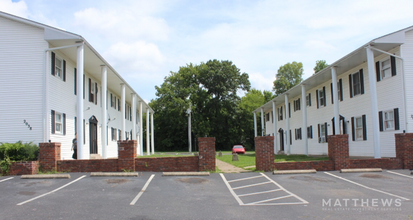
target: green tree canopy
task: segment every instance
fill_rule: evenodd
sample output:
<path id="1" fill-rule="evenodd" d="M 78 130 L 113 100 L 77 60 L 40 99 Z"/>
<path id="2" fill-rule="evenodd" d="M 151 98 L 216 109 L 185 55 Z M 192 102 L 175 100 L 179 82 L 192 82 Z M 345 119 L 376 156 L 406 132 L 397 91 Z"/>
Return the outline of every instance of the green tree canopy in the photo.
<path id="1" fill-rule="evenodd" d="M 316 62 L 316 66 L 314 68 L 314 74 L 322 70 L 327 67 L 328 67 L 328 65 L 326 61 L 324 60 L 317 60 Z"/>
<path id="2" fill-rule="evenodd" d="M 287 91 L 291 88 L 298 84 L 302 81 L 303 69 L 303 65 L 301 62 L 297 62 L 293 61 L 295 62 L 285 64 L 279 68 L 277 73 L 276 76 L 276 80 L 272 83 L 274 84 L 273 91 L 274 89 L 276 95 L 282 94 L 283 93 Z"/>

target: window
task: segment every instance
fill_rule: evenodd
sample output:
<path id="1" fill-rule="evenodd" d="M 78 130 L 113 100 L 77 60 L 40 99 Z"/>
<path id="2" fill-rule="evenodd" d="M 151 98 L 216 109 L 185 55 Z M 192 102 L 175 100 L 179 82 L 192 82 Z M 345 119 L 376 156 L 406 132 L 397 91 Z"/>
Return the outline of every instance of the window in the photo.
<path id="1" fill-rule="evenodd" d="M 132 121 L 131 120 L 131 107 L 127 104 L 125 104 L 125 119 Z"/>
<path id="2" fill-rule="evenodd" d="M 390 56 L 390 58 L 387 58 L 381 61 L 376 62 L 376 73 L 377 81 L 380 81 L 384 79 L 390 78 L 393 76 L 397 75 L 396 68 L 396 61 L 394 56 Z"/>
<path id="3" fill-rule="evenodd" d="M 66 133 L 66 116 L 64 113 L 60 113 L 53 110 L 51 110 L 51 133 L 54 134 L 60 134 L 65 135 Z"/>
<path id="4" fill-rule="evenodd" d="M 95 95 L 95 88 L 94 84 L 90 78 L 89 79 L 89 102 L 90 102 L 94 103 Z"/>
<path id="5" fill-rule="evenodd" d="M 399 110 L 400 109 L 396 108 L 392 110 L 383 111 L 379 112 L 379 117 L 380 131 L 387 131 L 396 130 L 400 130 L 399 117 Z"/>
<path id="6" fill-rule="evenodd" d="M 62 79 L 63 81 L 67 80 L 65 79 L 66 69 L 66 61 L 59 57 L 53 52 L 51 52 L 51 73 L 52 75 Z"/>
<path id="7" fill-rule="evenodd" d="M 295 140 L 302 140 L 302 135 L 301 128 L 297 128 L 299 129 L 295 129 Z"/>
<path id="8" fill-rule="evenodd" d="M 352 140 L 355 141 L 360 141 L 367 140 L 367 134 L 366 119 L 366 115 L 363 115 L 359 117 L 353 117 L 351 118 L 352 130 Z"/>
<path id="9" fill-rule="evenodd" d="M 364 78 L 363 69 L 361 69 L 357 72 L 349 75 L 350 97 L 351 98 L 358 95 L 364 94 Z"/>
<path id="10" fill-rule="evenodd" d="M 270 119 L 270 114 L 268 112 L 265 116 L 266 120 L 267 123 Z"/>
<path id="11" fill-rule="evenodd" d="M 306 97 L 306 104 L 307 106 L 311 106 L 311 93 L 309 93 Z"/>
<path id="12" fill-rule="evenodd" d="M 120 129 L 118 129 L 118 140 L 122 140 L 121 134 L 122 134 Z"/>
<path id="13" fill-rule="evenodd" d="M 318 133 L 319 143 L 323 143 L 327 142 L 328 130 L 327 130 L 328 128 L 327 123 L 322 123 L 324 124 L 318 124 Z"/>
<path id="14" fill-rule="evenodd" d="M 116 96 L 111 93 L 110 98 L 111 103 L 111 107 L 115 108 L 116 110 Z"/>
<path id="15" fill-rule="evenodd" d="M 317 102 L 317 108 L 319 108 L 325 106 L 326 106 L 325 89 L 325 87 L 321 88 L 323 89 L 316 90 Z"/>
<path id="16" fill-rule="evenodd" d="M 126 139 L 124 140 L 129 140 L 129 132 L 125 131 L 125 137 Z"/>
<path id="17" fill-rule="evenodd" d="M 300 98 L 296 100 L 294 100 L 294 112 L 300 110 Z"/>
<path id="18" fill-rule="evenodd" d="M 117 129 L 112 127 L 111 130 L 112 137 L 112 141 L 117 141 Z"/>
<path id="19" fill-rule="evenodd" d="M 343 101 L 342 85 L 342 79 L 338 79 L 340 80 L 337 83 L 337 95 L 338 93 L 337 97 L 339 101 Z M 331 82 L 330 86 L 331 84 L 331 100 L 332 104 L 334 104 L 333 89 L 333 85 Z"/>
<path id="20" fill-rule="evenodd" d="M 312 127 L 313 126 L 309 126 L 308 128 L 307 126 L 307 138 L 312 139 L 313 138 Z"/>
<path id="21" fill-rule="evenodd" d="M 283 110 L 282 105 L 279 109 L 278 107 L 278 121 L 283 120 Z"/>
<path id="22" fill-rule="evenodd" d="M 120 102 L 122 100 L 118 99 L 118 111 L 121 111 L 121 107 Z M 115 106 L 115 108 L 116 108 L 116 107 Z"/>

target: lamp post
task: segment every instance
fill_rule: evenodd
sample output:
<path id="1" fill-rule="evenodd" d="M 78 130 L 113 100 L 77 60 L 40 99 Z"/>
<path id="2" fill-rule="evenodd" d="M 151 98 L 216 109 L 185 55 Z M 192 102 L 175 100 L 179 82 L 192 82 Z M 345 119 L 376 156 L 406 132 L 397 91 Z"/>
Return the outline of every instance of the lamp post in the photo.
<path id="1" fill-rule="evenodd" d="M 191 136 L 191 105 L 190 103 L 188 110 L 187 108 L 188 120 L 188 133 L 189 149 L 190 154 L 192 151 Z"/>

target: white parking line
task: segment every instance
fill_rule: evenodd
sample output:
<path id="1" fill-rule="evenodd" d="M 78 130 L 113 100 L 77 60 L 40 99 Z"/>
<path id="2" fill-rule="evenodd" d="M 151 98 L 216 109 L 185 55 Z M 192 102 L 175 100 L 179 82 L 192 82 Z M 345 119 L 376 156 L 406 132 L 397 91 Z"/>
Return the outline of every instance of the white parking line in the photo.
<path id="1" fill-rule="evenodd" d="M 309 203 L 305 200 L 290 192 L 284 188 L 276 182 L 264 174 L 262 172 L 261 175 L 262 175 L 269 180 L 275 184 L 280 188 L 286 192 L 292 195 L 296 198 L 302 202 L 306 204 L 307 204 Z"/>
<path id="2" fill-rule="evenodd" d="M 66 187 L 67 186 L 68 186 L 76 182 L 85 177 L 87 176 L 85 175 L 82 176 L 77 179 L 62 186 L 54 190 L 49 192 L 36 197 L 25 201 L 18 204 L 16 205 L 22 205 L 24 204 L 32 201 L 45 196 L 55 192 Z"/>
<path id="3" fill-rule="evenodd" d="M 229 181 L 228 182 L 230 183 L 240 181 L 252 179 L 258 178 L 262 178 L 262 176 L 253 176 L 255 177 L 251 177 L 245 178 L 237 179 Z"/>
<path id="4" fill-rule="evenodd" d="M 398 173 L 397 172 L 387 171 L 387 172 L 398 175 L 410 178 L 413 178 L 413 176 L 410 176 Z"/>
<path id="5" fill-rule="evenodd" d="M 233 196 L 239 204 L 240 205 L 244 205 L 244 203 L 242 201 L 233 190 L 229 183 L 228 182 L 225 177 L 221 172 L 220 175 L 222 178 L 224 182 Z"/>
<path id="6" fill-rule="evenodd" d="M 237 187 L 232 188 L 234 189 L 234 190 L 246 188 L 260 185 L 264 185 L 272 182 L 270 181 L 266 182 L 265 182 L 254 184 L 248 185 Z"/>
<path id="7" fill-rule="evenodd" d="M 284 196 L 271 199 L 264 200 L 250 203 L 248 204 L 250 205 L 263 203 L 265 202 L 278 200 L 291 197 L 294 195 L 286 195 L 288 196 Z"/>
<path id="8" fill-rule="evenodd" d="M 0 180 L 0 182 L 2 182 L 13 179 L 15 177 L 11 177 L 9 178 L 5 178 L 7 179 Z"/>
<path id="9" fill-rule="evenodd" d="M 252 193 L 237 195 L 240 197 L 254 195 L 263 194 L 273 192 L 279 191 L 282 189 L 276 189 L 274 190 L 264 191 L 260 192 Z"/>
<path id="10" fill-rule="evenodd" d="M 337 178 L 354 184 L 370 190 L 382 193 L 388 195 L 392 196 L 406 200 L 411 200 L 397 195 L 396 195 L 386 192 L 376 189 L 366 186 L 361 184 L 344 178 L 327 172 L 323 172 L 325 173 L 332 176 Z"/>
<path id="11" fill-rule="evenodd" d="M 153 178 L 154 178 L 155 174 L 152 174 L 151 176 L 145 184 L 141 191 L 138 194 L 132 201 L 130 204 L 131 205 L 135 205 L 135 204 L 141 196 L 145 191 L 148 186 Z"/>

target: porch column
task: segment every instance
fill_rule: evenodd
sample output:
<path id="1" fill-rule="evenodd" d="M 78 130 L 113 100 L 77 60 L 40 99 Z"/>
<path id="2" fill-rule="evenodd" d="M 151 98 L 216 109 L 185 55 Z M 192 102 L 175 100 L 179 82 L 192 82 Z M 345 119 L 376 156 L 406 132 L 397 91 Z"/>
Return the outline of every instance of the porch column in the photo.
<path id="1" fill-rule="evenodd" d="M 151 149 L 153 155 L 155 153 L 154 148 L 154 114 L 152 111 L 151 118 Z"/>
<path id="2" fill-rule="evenodd" d="M 150 118 L 150 113 L 149 108 L 147 108 L 146 119 L 146 125 L 147 137 L 146 135 L 147 139 L 146 137 L 147 147 L 147 155 L 150 155 L 150 126 L 149 122 Z"/>
<path id="3" fill-rule="evenodd" d="M 367 59 L 367 63 L 369 79 L 370 95 L 371 104 L 372 122 L 372 127 L 368 129 L 372 129 L 373 133 L 374 157 L 377 158 L 381 158 L 380 139 L 379 123 L 378 112 L 377 96 L 376 83 L 375 79 L 376 79 L 375 65 L 374 58 L 374 54 L 370 46 L 366 46 Z"/>
<path id="4" fill-rule="evenodd" d="M 276 153 L 278 152 L 277 141 L 277 121 L 276 108 L 275 101 L 272 102 L 272 106 L 273 118 L 272 116 L 273 124 L 273 131 L 274 141 L 273 139 L 274 143 L 274 152 Z"/>
<path id="5" fill-rule="evenodd" d="M 339 107 L 338 90 L 337 86 L 337 82 L 336 67 L 332 67 L 331 70 L 332 79 L 333 97 L 334 105 L 333 103 L 334 109 L 334 126 L 335 134 L 340 134 L 340 129 L 339 122 L 340 124 Z"/>
<path id="6" fill-rule="evenodd" d="M 102 119 L 101 133 L 102 157 L 103 159 L 107 159 L 107 111 L 106 107 L 107 97 L 107 68 L 105 65 L 101 65 L 101 69 L 102 95 Z"/>
<path id="7" fill-rule="evenodd" d="M 121 131 L 121 140 L 125 140 L 125 112 L 126 108 L 125 103 L 125 84 L 123 83 L 121 83 L 121 109 L 122 115 L 121 120 L 122 118 Z"/>
<path id="8" fill-rule="evenodd" d="M 261 109 L 261 136 L 264 136 L 264 128 L 265 130 L 264 121 L 264 112 L 262 107 Z"/>
<path id="9" fill-rule="evenodd" d="M 83 129 L 84 123 L 83 124 L 84 118 L 84 114 L 83 85 L 84 63 L 84 46 L 83 44 L 77 47 L 77 82 L 77 142 L 78 144 L 77 149 L 78 159 L 89 159 L 90 157 L 90 152 L 89 148 L 84 146 L 84 127 Z"/>
<path id="10" fill-rule="evenodd" d="M 132 131 L 131 140 L 136 140 L 136 120 L 137 122 L 136 113 L 136 94 L 134 93 L 130 94 L 132 95 Z"/>
<path id="11" fill-rule="evenodd" d="M 301 87 L 302 98 L 301 96 L 302 102 L 301 101 L 302 110 L 302 131 L 302 138 L 306 155 L 308 156 L 308 143 L 307 124 L 307 110 L 306 95 L 306 91 L 305 84 L 302 84 Z"/>
<path id="12" fill-rule="evenodd" d="M 289 135 L 290 129 L 289 112 L 289 104 L 288 106 L 289 101 L 288 97 L 288 93 L 286 93 L 285 96 L 285 110 L 286 128 L 286 134 L 287 150 L 287 154 L 288 156 L 291 152 L 290 147 L 290 133 Z"/>
<path id="13" fill-rule="evenodd" d="M 256 116 L 256 112 L 253 112 L 254 122 L 254 137 L 257 137 L 257 127 Z"/>
<path id="14" fill-rule="evenodd" d="M 140 125 L 139 132 L 139 137 L 140 141 L 139 139 L 140 151 L 139 153 L 142 157 L 143 153 L 143 130 L 142 117 L 143 105 L 141 100 L 139 103 L 139 127 Z"/>

